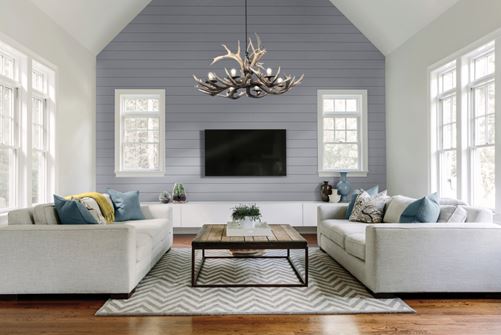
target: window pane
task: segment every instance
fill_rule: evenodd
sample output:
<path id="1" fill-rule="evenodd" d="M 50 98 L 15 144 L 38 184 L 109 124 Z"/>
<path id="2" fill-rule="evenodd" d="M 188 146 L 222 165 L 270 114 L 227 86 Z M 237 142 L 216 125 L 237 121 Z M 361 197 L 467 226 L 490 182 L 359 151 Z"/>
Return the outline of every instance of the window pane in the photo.
<path id="1" fill-rule="evenodd" d="M 345 130 L 346 128 L 346 118 L 335 118 L 335 129 L 338 130 Z"/>
<path id="2" fill-rule="evenodd" d="M 345 112 L 346 110 L 346 100 L 344 99 L 335 99 L 335 112 Z"/>
<path id="3" fill-rule="evenodd" d="M 356 112 L 358 110 L 357 105 L 357 100 L 355 99 L 349 99 L 347 100 L 346 101 L 346 111 L 351 112 Z"/>
<path id="4" fill-rule="evenodd" d="M 3 55 L 3 67 L 2 71 L 3 75 L 11 79 L 14 79 L 15 75 L 14 77 L 15 60 L 12 58 L 6 55 Z"/>
<path id="5" fill-rule="evenodd" d="M 487 118 L 487 125 L 486 138 L 486 142 L 489 144 L 494 144 L 495 142 L 495 116 L 493 115 L 489 115 Z"/>
<path id="6" fill-rule="evenodd" d="M 440 158 L 440 165 L 441 169 L 440 174 L 440 196 L 443 197 L 457 198 L 457 166 L 456 151 L 447 151 L 443 152 Z"/>
<path id="7" fill-rule="evenodd" d="M 350 130 L 357 130 L 358 128 L 358 122 L 357 118 L 348 118 L 346 119 L 347 125 L 347 129 Z"/>
<path id="8" fill-rule="evenodd" d="M 444 126 L 442 132 L 442 148 L 444 149 L 448 149 L 453 148 L 453 140 L 452 142 L 453 134 L 453 125 L 449 125 L 451 124 Z"/>
<path id="9" fill-rule="evenodd" d="M 125 112 L 135 112 L 133 113 L 142 112 L 159 112 L 159 99 L 151 97 L 138 97 L 130 96 L 123 98 L 123 102 L 125 107 Z"/>
<path id="10" fill-rule="evenodd" d="M 334 129 L 334 119 L 332 118 L 324 118 L 324 129 Z"/>
<path id="11" fill-rule="evenodd" d="M 356 131 L 348 131 L 347 130 L 346 135 L 347 142 L 358 142 L 358 132 Z"/>
<path id="12" fill-rule="evenodd" d="M 495 69 L 495 58 L 494 53 L 490 53 L 490 54 L 479 57 L 473 60 L 473 76 L 474 74 L 473 80 L 476 80 L 487 75 L 494 73 Z"/>
<path id="13" fill-rule="evenodd" d="M 159 119 L 157 118 L 131 118 L 129 117 L 125 119 L 125 132 L 127 132 L 133 130 L 158 130 L 159 128 Z"/>
<path id="14" fill-rule="evenodd" d="M 36 151 L 32 151 L 32 203 L 34 204 L 41 203 L 45 201 L 45 191 L 46 161 L 46 157 L 44 153 Z"/>
<path id="15" fill-rule="evenodd" d="M 14 109 L 14 94 L 13 89 L 5 87 L 0 86 L 1 90 L 0 91 L 0 120 L 1 124 L 0 135 L 0 142 L 7 145 L 13 145 Z"/>
<path id="16" fill-rule="evenodd" d="M 330 131 L 326 130 L 328 131 L 324 131 L 324 142 L 334 142 L 334 131 Z"/>
<path id="17" fill-rule="evenodd" d="M 334 100 L 332 99 L 323 99 L 323 112 L 334 112 Z"/>
<path id="18" fill-rule="evenodd" d="M 485 115 L 486 111 L 486 88 L 487 87 L 483 86 L 474 89 L 474 116 L 476 117 L 480 116 Z"/>
<path id="19" fill-rule="evenodd" d="M 440 79 L 441 81 L 441 92 L 445 92 L 454 88 L 455 88 L 456 84 L 456 71 L 455 69 L 441 75 Z"/>
<path id="20" fill-rule="evenodd" d="M 339 131 L 335 131 L 334 136 L 334 141 L 337 142 L 346 142 L 346 132 L 343 130 Z"/>
<path id="21" fill-rule="evenodd" d="M 474 151 L 473 160 L 474 158 L 473 167 L 473 205 L 491 208 L 495 208 L 495 153 L 493 145 L 488 147 L 478 148 Z"/>
<path id="22" fill-rule="evenodd" d="M 159 144 L 123 144 L 123 169 L 128 170 L 159 170 Z"/>
<path id="23" fill-rule="evenodd" d="M 146 130 L 140 130 L 136 131 L 127 131 L 125 134 L 125 142 L 144 143 L 159 143 L 159 131 L 157 130 L 150 131 Z"/>
<path id="24" fill-rule="evenodd" d="M 487 90 L 487 113 L 491 114 L 495 114 L 495 85 L 496 84 L 492 83 L 488 85 Z"/>
<path id="25" fill-rule="evenodd" d="M 13 162 L 11 150 L 7 149 L 0 149 L 0 208 L 6 208 L 10 207 L 10 195 L 11 191 L 10 188 L 11 184 L 10 179 L 15 177 L 11 174 L 12 170 Z"/>
<path id="26" fill-rule="evenodd" d="M 329 169 L 344 170 L 342 169 L 350 170 L 359 169 L 358 160 L 358 144 L 326 144 L 324 148 L 324 160 L 323 164 L 325 169 Z"/>

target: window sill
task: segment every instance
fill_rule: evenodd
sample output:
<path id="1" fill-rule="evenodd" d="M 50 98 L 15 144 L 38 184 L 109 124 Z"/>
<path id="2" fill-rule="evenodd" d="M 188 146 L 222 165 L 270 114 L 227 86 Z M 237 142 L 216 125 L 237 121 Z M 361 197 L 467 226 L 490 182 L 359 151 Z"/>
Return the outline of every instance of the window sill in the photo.
<path id="1" fill-rule="evenodd" d="M 115 176 L 119 178 L 138 177 L 161 177 L 165 176 L 165 172 L 163 171 L 128 171 L 126 172 L 115 172 Z"/>
<path id="2" fill-rule="evenodd" d="M 319 177 L 340 177 L 340 172 L 334 171 L 319 171 Z M 346 171 L 348 172 L 347 177 L 367 177 L 368 173 L 368 171 Z"/>

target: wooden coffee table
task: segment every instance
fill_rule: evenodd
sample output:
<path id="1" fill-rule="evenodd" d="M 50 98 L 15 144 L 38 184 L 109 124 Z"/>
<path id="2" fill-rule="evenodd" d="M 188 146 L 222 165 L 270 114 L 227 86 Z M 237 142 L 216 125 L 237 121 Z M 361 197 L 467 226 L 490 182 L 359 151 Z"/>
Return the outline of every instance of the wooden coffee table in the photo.
<path id="1" fill-rule="evenodd" d="M 222 224 L 208 224 L 203 226 L 201 230 L 192 241 L 192 264 L 191 283 L 193 287 L 308 287 L 308 246 L 307 242 L 294 228 L 289 225 L 270 225 L 274 236 L 248 237 L 230 237 L 226 236 L 226 225 Z M 300 282 L 293 284 L 275 284 L 271 283 L 255 284 L 241 284 L 237 283 L 227 284 L 198 284 L 198 278 L 203 268 L 206 259 L 211 259 L 213 258 L 269 258 L 286 259 Z M 287 250 L 287 256 L 206 256 L 205 250 L 216 250 L 220 249 L 247 249 L 264 250 L 268 249 L 281 250 Z M 305 271 L 304 278 L 302 277 L 290 258 L 290 249 L 299 249 L 304 250 L 305 260 Z M 196 267 L 196 250 L 202 250 L 202 262 L 197 272 Z"/>

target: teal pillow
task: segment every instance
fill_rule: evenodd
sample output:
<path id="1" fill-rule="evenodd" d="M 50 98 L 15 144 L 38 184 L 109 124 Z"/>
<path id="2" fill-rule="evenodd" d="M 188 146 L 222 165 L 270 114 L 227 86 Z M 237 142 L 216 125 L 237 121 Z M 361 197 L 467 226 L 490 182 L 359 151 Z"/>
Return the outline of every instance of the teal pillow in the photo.
<path id="1" fill-rule="evenodd" d="M 61 224 L 98 224 L 94 217 L 90 214 L 89 210 L 81 203 L 75 200 L 67 200 L 62 197 L 53 194 L 55 208 L 59 218 Z"/>
<path id="2" fill-rule="evenodd" d="M 353 194 L 350 202 L 347 208 L 345 215 L 345 219 L 349 219 L 352 213 L 356 200 L 357 199 L 359 194 L 365 190 L 356 190 Z M 372 197 L 373 197 L 379 193 L 379 185 L 376 185 L 366 190 L 365 191 Z"/>
<path id="3" fill-rule="evenodd" d="M 115 208 L 115 221 L 119 222 L 123 221 L 134 220 L 141 220 L 145 218 L 141 210 L 140 206 L 139 195 L 139 191 L 133 191 L 124 193 L 110 189 L 108 189 L 107 192 L 110 196 Z"/>
<path id="4" fill-rule="evenodd" d="M 437 222 L 440 214 L 440 209 L 439 198 L 437 193 L 433 193 L 414 202 L 408 205 L 401 215 L 400 219 L 400 223 L 430 223 Z"/>

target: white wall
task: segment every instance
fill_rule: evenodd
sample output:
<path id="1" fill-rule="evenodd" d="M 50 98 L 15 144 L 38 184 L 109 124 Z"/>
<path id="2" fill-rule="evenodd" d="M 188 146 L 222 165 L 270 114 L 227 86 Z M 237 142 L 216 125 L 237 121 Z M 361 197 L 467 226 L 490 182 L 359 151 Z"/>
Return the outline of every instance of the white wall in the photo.
<path id="1" fill-rule="evenodd" d="M 427 87 L 428 67 L 501 27 L 501 1 L 485 0 L 462 0 L 457 4 L 391 54 L 386 57 L 386 70 L 387 90 L 386 94 L 387 110 L 387 175 L 388 190 L 392 194 L 404 194 L 412 196 L 422 196 L 428 192 L 429 164 L 429 146 L 427 104 L 428 100 Z"/>
<path id="2" fill-rule="evenodd" d="M 92 190 L 95 189 L 95 88 L 95 56 L 82 46 L 35 6 L 28 1 L 10 0 L 0 0 L 0 32 L 57 67 L 56 98 L 57 107 L 56 116 L 56 191 L 63 195 Z"/>

